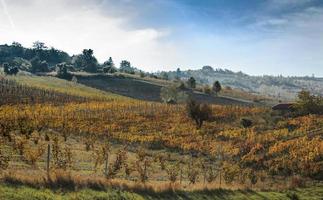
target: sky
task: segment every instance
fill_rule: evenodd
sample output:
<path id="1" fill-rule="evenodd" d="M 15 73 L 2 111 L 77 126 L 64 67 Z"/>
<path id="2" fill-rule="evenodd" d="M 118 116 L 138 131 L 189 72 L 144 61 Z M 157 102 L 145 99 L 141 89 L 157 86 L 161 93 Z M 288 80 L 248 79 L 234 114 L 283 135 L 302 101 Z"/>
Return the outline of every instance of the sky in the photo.
<path id="1" fill-rule="evenodd" d="M 123 59 L 130 61 L 133 66 L 150 72 L 183 69 L 198 69 L 205 65 L 209 65 L 215 68 L 225 68 L 234 71 L 240 71 L 253 75 L 282 75 L 296 76 L 313 75 L 323 77 L 323 0 L 0 0 L 0 44 L 9 44 L 16 41 L 27 47 L 31 47 L 34 41 L 41 41 L 50 46 L 66 51 L 71 55 L 81 53 L 83 49 L 91 48 L 100 62 L 104 62 L 111 56 L 117 65 Z"/>

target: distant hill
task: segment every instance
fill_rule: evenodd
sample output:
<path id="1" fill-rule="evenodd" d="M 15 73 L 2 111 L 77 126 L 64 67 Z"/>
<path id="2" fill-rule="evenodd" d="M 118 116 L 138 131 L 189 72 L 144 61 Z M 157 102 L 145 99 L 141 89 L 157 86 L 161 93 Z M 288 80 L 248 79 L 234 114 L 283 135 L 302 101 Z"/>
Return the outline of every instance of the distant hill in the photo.
<path id="1" fill-rule="evenodd" d="M 172 79 L 179 78 L 183 80 L 193 77 L 201 84 L 206 84 L 211 85 L 214 81 L 218 80 L 224 86 L 228 86 L 234 88 L 241 89 L 248 92 L 278 98 L 284 100 L 290 100 L 295 98 L 298 92 L 304 89 L 311 91 L 314 94 L 323 95 L 323 78 L 307 77 L 294 77 L 272 76 L 264 75 L 266 76 L 251 76 L 241 72 L 235 72 L 225 69 L 214 69 L 210 66 L 206 66 L 202 68 L 203 69 L 180 71 L 181 70 L 166 72 L 169 78 Z"/>
<path id="2" fill-rule="evenodd" d="M 26 48 L 15 41 L 12 45 L 0 45 L 0 67 L 4 69 L 4 65 L 14 68 L 36 74 L 57 73 L 54 71 L 58 70 L 59 66 L 64 66 L 68 72 L 87 72 L 93 74 L 109 74 L 117 72 L 123 73 L 140 75 L 140 77 L 149 77 L 160 80 L 164 79 L 171 80 L 179 78 L 184 81 L 190 77 L 194 77 L 198 83 L 210 85 L 217 80 L 224 86 L 228 86 L 235 89 L 239 89 L 246 93 L 251 94 L 268 97 L 275 100 L 292 100 L 296 98 L 297 93 L 303 89 L 309 90 L 312 94 L 323 95 L 323 78 L 307 77 L 260 76 L 251 76 L 241 72 L 235 72 L 225 69 L 214 69 L 209 66 L 205 66 L 201 69 L 195 70 L 162 72 L 158 73 L 148 73 L 132 66 L 130 62 L 125 60 L 122 61 L 119 68 L 116 67 L 111 57 L 105 63 L 99 63 L 95 57 L 92 49 L 84 49 L 81 54 L 72 56 L 65 52 L 52 47 L 50 48 L 46 47 L 44 43 L 40 42 L 35 42 L 32 48 Z M 150 94 L 155 97 L 151 100 L 156 100 L 159 89 Z M 143 85 L 135 83 L 138 87 Z"/>

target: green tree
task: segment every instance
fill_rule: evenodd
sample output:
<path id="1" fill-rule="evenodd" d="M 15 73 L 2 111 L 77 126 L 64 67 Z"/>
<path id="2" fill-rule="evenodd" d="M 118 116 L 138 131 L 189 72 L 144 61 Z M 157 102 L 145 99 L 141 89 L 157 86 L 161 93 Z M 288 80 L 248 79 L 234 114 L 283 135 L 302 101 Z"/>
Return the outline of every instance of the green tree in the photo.
<path id="1" fill-rule="evenodd" d="M 312 114 L 323 114 L 323 97 L 310 94 L 310 92 L 304 90 L 298 93 L 298 99 L 294 107 L 298 113 L 299 114 L 303 115 Z"/>
<path id="2" fill-rule="evenodd" d="M 196 79 L 195 81 L 194 77 L 191 77 L 187 80 L 187 84 L 189 88 L 195 88 L 196 86 Z"/>
<path id="3" fill-rule="evenodd" d="M 176 72 L 175 79 L 179 80 L 181 76 L 181 72 L 180 68 L 177 68 Z"/>
<path id="4" fill-rule="evenodd" d="M 221 91 L 222 87 L 219 81 L 215 81 L 212 88 L 213 92 L 215 92 L 216 95 Z"/>
<path id="5" fill-rule="evenodd" d="M 8 63 L 5 63 L 3 64 L 4 72 L 6 75 L 16 75 L 19 71 L 18 67 L 14 66 L 15 67 L 11 67 Z"/>
<path id="6" fill-rule="evenodd" d="M 103 65 L 103 72 L 106 73 L 113 73 L 117 72 L 117 69 L 116 69 L 113 61 L 111 57 L 109 57 L 108 61 L 104 62 Z"/>
<path id="7" fill-rule="evenodd" d="M 94 73 L 97 72 L 98 62 L 96 58 L 94 57 L 93 53 L 94 53 L 92 49 L 84 49 L 82 53 L 82 54 L 77 56 L 74 62 L 76 68 L 83 70 L 90 73 Z"/>
<path id="8" fill-rule="evenodd" d="M 37 55 L 36 57 L 35 57 L 30 61 L 32 66 L 31 67 L 30 71 L 33 73 L 42 72 L 48 72 L 49 70 L 48 63 L 45 61 L 41 61 Z"/>
<path id="9" fill-rule="evenodd" d="M 44 42 L 36 41 L 33 43 L 33 48 L 36 50 L 44 50 L 48 48 L 45 44 Z"/>
<path id="10" fill-rule="evenodd" d="M 131 63 L 130 62 L 126 60 L 122 60 L 120 64 L 120 72 L 128 73 L 130 74 L 134 74 L 134 69 L 131 67 Z"/>
<path id="11" fill-rule="evenodd" d="M 62 79 L 66 79 L 68 80 L 72 78 L 72 75 L 68 72 L 68 68 L 66 64 L 64 63 L 60 63 L 62 64 L 59 64 L 55 67 L 57 67 L 57 77 Z"/>
<path id="12" fill-rule="evenodd" d="M 4 71 L 4 73 L 8 75 L 9 73 L 10 75 L 10 68 L 8 67 L 10 67 L 8 63 L 4 63 L 3 65 Z"/>

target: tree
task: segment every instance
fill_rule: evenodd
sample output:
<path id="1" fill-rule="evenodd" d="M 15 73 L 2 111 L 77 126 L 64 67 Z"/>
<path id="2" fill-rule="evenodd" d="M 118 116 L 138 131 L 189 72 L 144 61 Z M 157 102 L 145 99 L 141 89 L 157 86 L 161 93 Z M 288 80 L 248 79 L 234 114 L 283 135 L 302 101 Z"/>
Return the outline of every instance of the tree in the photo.
<path id="1" fill-rule="evenodd" d="M 111 57 L 109 57 L 108 61 L 104 62 L 103 65 L 103 72 L 106 73 L 113 73 L 117 72 L 117 69 L 116 69 L 113 61 Z"/>
<path id="2" fill-rule="evenodd" d="M 57 77 L 63 79 L 68 79 L 68 80 L 72 78 L 72 75 L 68 72 L 67 65 L 64 63 L 60 63 L 62 64 L 58 64 L 57 67 Z"/>
<path id="3" fill-rule="evenodd" d="M 169 79 L 168 74 L 167 72 L 162 72 L 161 75 L 162 79 L 167 80 Z"/>
<path id="4" fill-rule="evenodd" d="M 104 67 L 103 70 L 104 73 L 110 73 L 111 74 L 117 72 L 117 69 L 113 67 Z"/>
<path id="5" fill-rule="evenodd" d="M 19 71 L 18 67 L 14 67 L 10 69 L 10 75 L 16 75 Z"/>
<path id="6" fill-rule="evenodd" d="M 112 59 L 112 57 L 109 57 L 108 61 L 104 62 L 104 66 L 113 67 L 115 67 L 114 63 Z"/>
<path id="7" fill-rule="evenodd" d="M 6 74 L 10 74 L 9 64 L 8 63 L 4 63 L 3 66 L 5 75 Z"/>
<path id="8" fill-rule="evenodd" d="M 215 70 L 210 66 L 203 66 L 202 69 L 202 71 L 208 72 L 212 72 Z"/>
<path id="9" fill-rule="evenodd" d="M 220 82 L 219 81 L 215 81 L 212 88 L 213 92 L 215 92 L 216 95 L 220 92 L 222 88 Z"/>
<path id="10" fill-rule="evenodd" d="M 36 50 L 44 50 L 48 48 L 45 44 L 45 43 L 39 41 L 35 41 L 33 44 L 33 48 Z"/>
<path id="11" fill-rule="evenodd" d="M 300 115 L 315 114 L 323 114 L 323 97 L 310 94 L 310 92 L 304 90 L 298 93 L 298 99 L 295 105 L 293 106 Z"/>
<path id="12" fill-rule="evenodd" d="M 180 68 L 177 68 L 176 73 L 175 79 L 179 80 L 181 75 L 181 71 Z"/>
<path id="13" fill-rule="evenodd" d="M 122 72 L 132 74 L 134 73 L 134 69 L 131 67 L 131 63 L 130 62 L 126 60 L 122 60 L 120 64 L 120 72 Z"/>
<path id="14" fill-rule="evenodd" d="M 19 71 L 18 67 L 14 66 L 16 67 L 9 67 L 11 66 L 7 63 L 4 63 L 3 65 L 4 69 L 4 73 L 7 75 L 16 75 Z"/>
<path id="15" fill-rule="evenodd" d="M 190 77 L 187 82 L 188 87 L 193 88 L 197 87 L 196 86 L 196 79 L 195 81 L 194 77 Z"/>
<path id="16" fill-rule="evenodd" d="M 21 44 L 17 42 L 13 42 L 11 46 L 11 55 L 15 57 L 23 57 L 24 51 L 24 50 Z"/>
<path id="17" fill-rule="evenodd" d="M 80 69 L 90 73 L 94 73 L 97 72 L 98 62 L 96 58 L 94 57 L 93 53 L 94 53 L 92 49 L 84 49 L 82 53 L 82 54 L 77 56 L 74 62 L 75 62 L 75 66 Z"/>
<path id="18" fill-rule="evenodd" d="M 48 63 L 45 61 L 41 61 L 37 55 L 36 57 L 35 57 L 30 61 L 32 66 L 30 70 L 32 73 L 43 72 L 48 72 L 49 70 Z"/>
<path id="19" fill-rule="evenodd" d="M 201 104 L 193 100 L 189 100 L 186 106 L 187 113 L 189 117 L 195 121 L 197 129 L 200 129 L 202 126 L 204 121 L 211 120 L 212 118 L 212 110 L 210 106 L 206 104 Z"/>

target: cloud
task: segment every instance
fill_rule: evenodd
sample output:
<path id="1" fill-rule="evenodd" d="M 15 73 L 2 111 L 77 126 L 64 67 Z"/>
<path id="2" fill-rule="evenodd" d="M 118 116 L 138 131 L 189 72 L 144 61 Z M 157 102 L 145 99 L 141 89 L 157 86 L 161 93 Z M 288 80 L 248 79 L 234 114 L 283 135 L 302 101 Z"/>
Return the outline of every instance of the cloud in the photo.
<path id="1" fill-rule="evenodd" d="M 286 74 L 301 75 L 314 73 L 323 76 L 321 55 L 323 54 L 323 7 L 316 5 L 315 0 L 294 1 L 288 0 L 266 0 L 265 3 L 245 4 L 241 2 L 233 5 L 234 1 L 217 2 L 204 0 L 200 5 L 198 1 L 166 0 L 94 0 L 90 1 L 86 0 L 9 0 L 7 6 L 15 25 L 15 31 L 10 28 L 7 16 L 0 13 L 0 43 L 8 43 L 15 40 L 26 46 L 31 46 L 32 42 L 38 40 L 43 41 L 49 46 L 53 46 L 73 54 L 78 54 L 85 48 L 92 48 L 95 54 L 101 62 L 105 61 L 109 56 L 113 57 L 116 64 L 123 59 L 127 59 L 135 66 L 148 71 L 167 70 L 195 68 L 199 68 L 205 65 L 211 65 L 215 67 L 225 67 L 237 71 L 242 71 L 252 74 Z M 261 2 L 257 0 L 249 0 L 253 2 Z"/>
<path id="2" fill-rule="evenodd" d="M 114 57 L 116 64 L 123 59 L 127 59 L 131 61 L 134 66 L 141 67 L 150 71 L 156 69 L 156 66 L 170 65 L 176 58 L 176 49 L 174 45 L 164 40 L 171 32 L 167 29 L 142 28 L 130 29 L 127 28 L 127 17 L 111 17 L 106 15 L 101 12 L 100 4 L 89 3 L 86 1 L 78 1 L 74 0 L 66 1 L 61 0 L 51 1 L 29 0 L 28 6 L 22 5 L 14 1 L 11 5 L 13 10 L 12 15 L 16 22 L 16 32 L 6 29 L 0 32 L 0 42 L 3 43 L 11 41 L 18 41 L 25 45 L 30 46 L 33 41 L 39 40 L 45 42 L 48 46 L 52 46 L 66 51 L 72 54 L 78 54 L 85 48 L 92 48 L 100 61 L 102 62 L 110 56 Z M 169 60 L 164 59 L 165 52 L 172 54 Z M 0 24 L 6 21 L 0 17 Z"/>
<path id="3" fill-rule="evenodd" d="M 13 30 L 15 27 L 15 25 L 13 20 L 12 19 L 11 14 L 10 16 L 9 12 L 7 8 L 7 5 L 5 0 L 0 0 L 4 13 L 6 16 Z"/>

